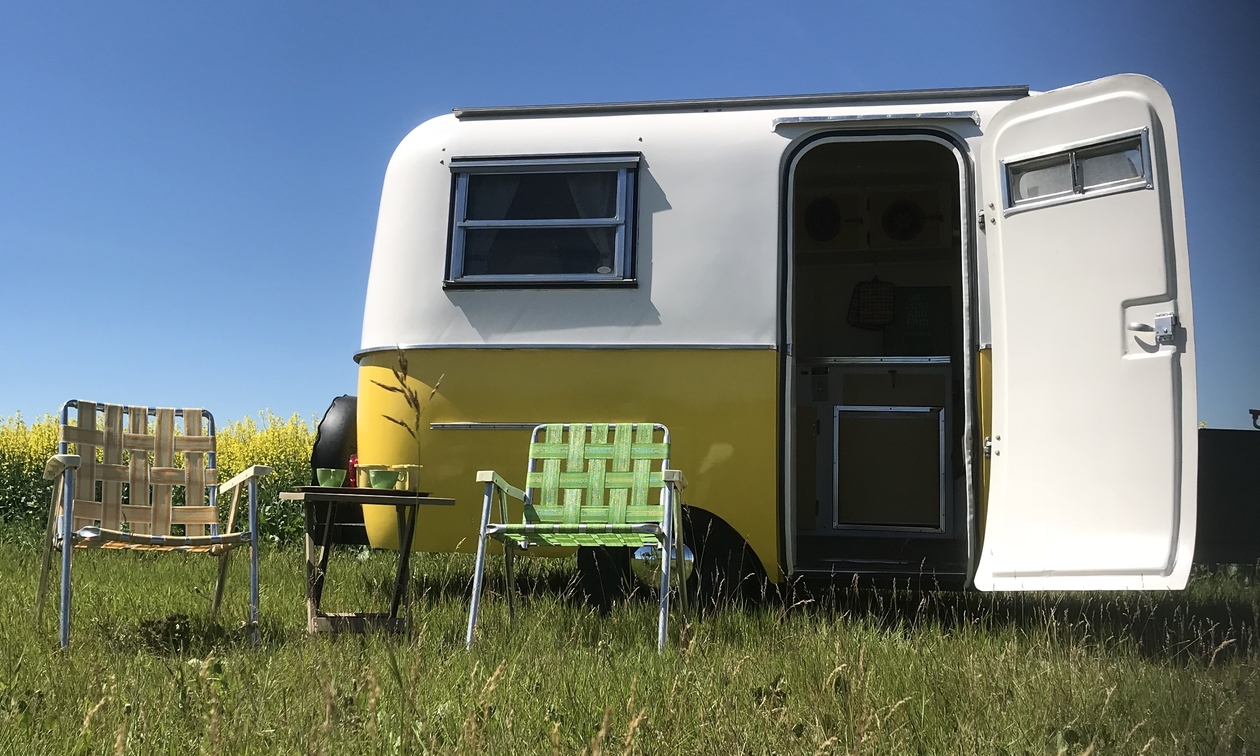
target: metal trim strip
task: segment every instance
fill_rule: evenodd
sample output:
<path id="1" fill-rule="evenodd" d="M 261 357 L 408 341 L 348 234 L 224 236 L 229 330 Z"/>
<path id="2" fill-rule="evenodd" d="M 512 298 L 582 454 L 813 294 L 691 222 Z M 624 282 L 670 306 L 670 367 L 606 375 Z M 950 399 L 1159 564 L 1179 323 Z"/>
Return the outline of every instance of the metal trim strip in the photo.
<path id="1" fill-rule="evenodd" d="M 811 358 L 799 358 L 795 360 L 796 364 L 802 366 L 827 365 L 872 365 L 895 364 L 911 365 L 924 364 L 950 364 L 951 356 L 861 356 L 859 357 L 833 357 Z"/>
<path id="2" fill-rule="evenodd" d="M 510 344 L 488 343 L 453 343 L 451 344 L 405 344 L 373 347 L 361 349 L 353 355 L 356 363 L 368 354 L 383 352 L 392 352 L 399 349 L 408 350 L 439 349 L 496 349 L 503 350 L 544 349 L 574 351 L 581 350 L 760 350 L 778 351 L 775 344 L 660 344 L 638 343 L 616 344 Z"/>
<path id="3" fill-rule="evenodd" d="M 476 173 L 513 173 L 518 172 L 541 173 L 564 173 L 585 171 L 600 172 L 616 169 L 636 169 L 641 162 L 641 153 L 624 153 L 602 154 L 589 154 L 515 157 L 507 156 L 486 158 L 467 156 L 452 157 L 448 163 L 452 172 Z"/>
<path id="4" fill-rule="evenodd" d="M 852 105 L 904 102 L 937 102 L 1022 99 L 1031 93 L 1027 85 L 877 91 L 821 94 L 808 94 L 650 101 L 457 108 L 452 110 L 457 119 L 515 118 L 657 113 L 694 111 L 701 112 L 741 109 Z"/>
<path id="5" fill-rule="evenodd" d="M 888 113 L 845 115 L 788 117 L 773 119 L 772 131 L 783 125 L 800 125 L 837 124 L 855 122 L 859 123 L 880 122 L 896 120 L 970 120 L 977 126 L 981 126 L 981 118 L 978 111 L 947 111 L 908 113 Z"/>
<path id="6" fill-rule="evenodd" d="M 532 431 L 542 423 L 508 422 L 433 422 L 429 424 L 430 430 L 523 430 Z"/>

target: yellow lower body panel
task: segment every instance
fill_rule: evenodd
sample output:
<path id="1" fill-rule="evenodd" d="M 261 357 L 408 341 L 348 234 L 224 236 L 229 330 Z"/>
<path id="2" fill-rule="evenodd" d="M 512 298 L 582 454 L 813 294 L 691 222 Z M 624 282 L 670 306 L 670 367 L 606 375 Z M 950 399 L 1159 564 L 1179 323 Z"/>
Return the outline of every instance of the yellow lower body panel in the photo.
<path id="1" fill-rule="evenodd" d="M 978 410 L 981 428 L 981 439 L 990 438 L 992 431 L 992 350 L 987 348 L 979 351 L 977 355 L 976 392 L 979 399 Z M 981 475 L 978 499 L 977 521 L 978 525 L 978 536 L 981 543 L 977 545 L 977 554 L 983 541 L 987 514 L 987 499 L 990 477 L 990 459 L 982 451 L 980 455 L 981 465 Z"/>
<path id="2" fill-rule="evenodd" d="M 397 351 L 366 354 L 360 362 L 358 402 L 358 452 L 360 464 L 422 464 L 419 489 L 456 500 L 456 507 L 422 509 L 412 547 L 430 552 L 475 551 L 484 490 L 475 480 L 477 470 L 495 470 L 513 485 L 523 486 L 530 432 L 522 430 L 430 429 L 430 423 L 611 422 L 659 422 L 671 429 L 671 467 L 682 470 L 689 483 L 683 502 L 719 516 L 745 538 L 772 580 L 780 580 L 777 478 L 778 434 L 777 422 L 778 366 L 776 351 L 749 349 L 450 349 L 408 350 L 408 384 L 423 402 L 441 376 L 441 387 L 425 405 L 416 442 L 404 426 L 416 425 L 403 395 L 396 391 Z M 398 535 L 393 507 L 365 507 L 364 518 L 372 546 L 397 549 Z"/>

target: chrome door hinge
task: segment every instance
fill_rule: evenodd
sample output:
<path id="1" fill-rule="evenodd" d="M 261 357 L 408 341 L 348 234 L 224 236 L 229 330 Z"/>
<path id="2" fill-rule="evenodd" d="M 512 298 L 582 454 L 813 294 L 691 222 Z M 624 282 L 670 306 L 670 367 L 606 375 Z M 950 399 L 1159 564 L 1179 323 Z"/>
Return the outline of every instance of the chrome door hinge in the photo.
<path id="1" fill-rule="evenodd" d="M 992 450 L 992 441 L 991 437 L 985 437 L 983 444 L 983 453 L 985 458 L 990 458 Z"/>

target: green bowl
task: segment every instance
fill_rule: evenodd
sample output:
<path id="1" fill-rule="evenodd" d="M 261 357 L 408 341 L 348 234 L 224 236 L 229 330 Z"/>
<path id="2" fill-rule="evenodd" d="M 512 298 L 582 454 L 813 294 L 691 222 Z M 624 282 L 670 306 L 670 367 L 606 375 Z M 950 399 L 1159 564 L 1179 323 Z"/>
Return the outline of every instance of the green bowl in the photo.
<path id="1" fill-rule="evenodd" d="M 343 485 L 348 471 L 344 469 L 317 468 L 316 475 L 319 486 L 328 487 L 339 487 Z"/>
<path id="2" fill-rule="evenodd" d="M 374 469 L 369 471 L 369 478 L 371 487 L 375 489 L 391 489 L 395 487 L 400 477 L 400 472 L 393 470 L 380 470 Z"/>

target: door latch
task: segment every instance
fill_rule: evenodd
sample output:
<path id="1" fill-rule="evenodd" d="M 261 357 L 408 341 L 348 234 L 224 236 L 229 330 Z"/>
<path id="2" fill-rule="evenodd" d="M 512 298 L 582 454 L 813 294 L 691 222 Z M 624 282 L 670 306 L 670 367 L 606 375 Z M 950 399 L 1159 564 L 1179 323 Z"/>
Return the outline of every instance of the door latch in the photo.
<path id="1" fill-rule="evenodd" d="M 1156 313 L 1153 326 L 1140 322 L 1132 322 L 1127 325 L 1128 331 L 1154 333 L 1157 345 L 1170 344 L 1175 343 L 1175 331 L 1178 321 L 1176 313 L 1172 312 Z"/>
<path id="2" fill-rule="evenodd" d="M 986 458 L 990 458 L 992 450 L 992 437 L 985 437 L 983 444 L 983 453 Z"/>
<path id="3" fill-rule="evenodd" d="M 1175 327 L 1178 321 L 1176 314 L 1172 312 L 1157 313 L 1154 322 L 1155 339 L 1157 344 L 1172 344 L 1175 340 Z"/>

